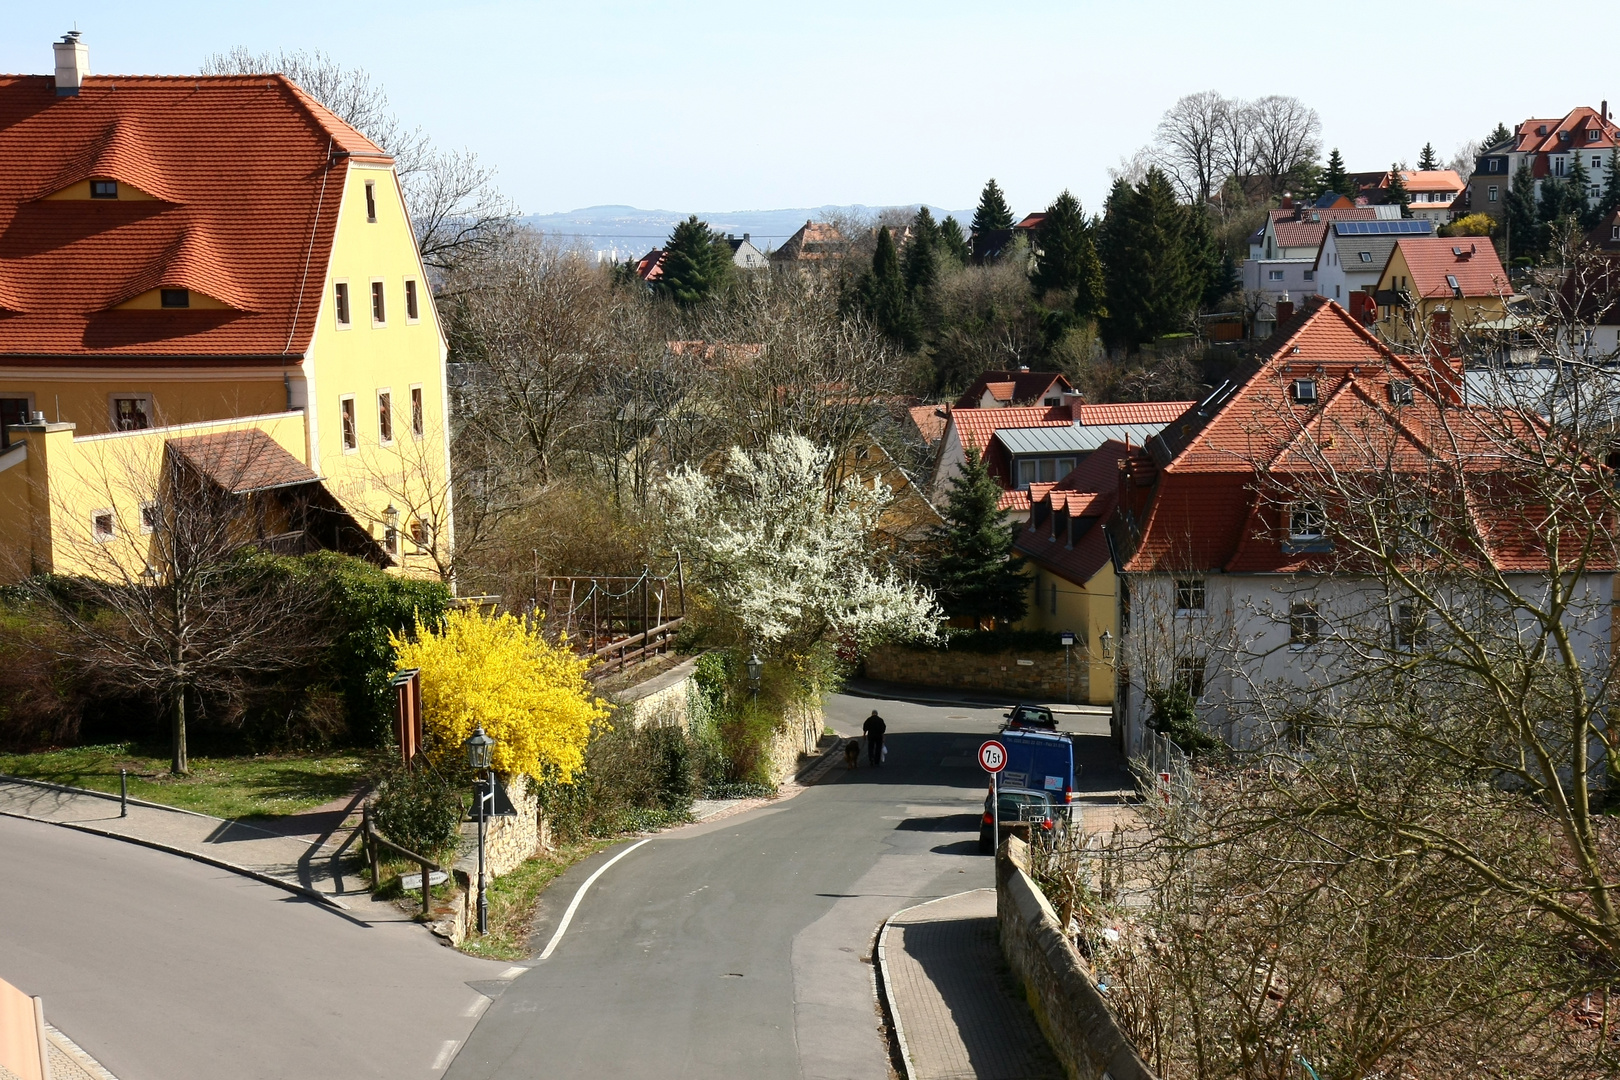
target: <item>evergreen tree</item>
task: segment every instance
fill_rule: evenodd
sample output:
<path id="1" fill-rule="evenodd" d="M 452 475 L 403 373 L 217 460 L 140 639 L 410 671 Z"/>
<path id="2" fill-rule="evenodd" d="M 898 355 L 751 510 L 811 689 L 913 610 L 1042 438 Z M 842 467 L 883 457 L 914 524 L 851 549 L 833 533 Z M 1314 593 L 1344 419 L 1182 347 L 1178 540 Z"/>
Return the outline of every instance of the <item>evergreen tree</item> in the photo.
<path id="1" fill-rule="evenodd" d="M 1068 290 L 1077 286 L 1085 249 L 1093 245 L 1080 202 L 1066 189 L 1047 209 L 1044 219 L 1036 231 L 1036 244 L 1039 250 L 1032 282 L 1038 294 L 1056 290 Z"/>
<path id="2" fill-rule="evenodd" d="M 1197 241 L 1185 209 L 1177 201 L 1171 183 L 1162 171 L 1153 167 L 1134 190 L 1119 179 L 1110 195 L 1098 241 L 1104 268 L 1108 317 L 1107 336 L 1115 343 L 1130 349 L 1182 328 L 1197 305 L 1207 283 L 1207 250 L 1191 253 L 1188 248 Z"/>
<path id="3" fill-rule="evenodd" d="M 1338 148 L 1334 148 L 1330 153 L 1323 179 L 1324 190 L 1348 197 L 1353 197 L 1352 186 L 1345 168 L 1342 156 Z"/>
<path id="4" fill-rule="evenodd" d="M 1620 161 L 1612 161 L 1596 210 L 1596 216 L 1599 222 L 1606 220 L 1615 210 L 1620 209 Z"/>
<path id="5" fill-rule="evenodd" d="M 1440 168 L 1439 162 L 1431 142 L 1427 142 L 1420 153 L 1418 168 L 1421 171 L 1432 171 Z"/>
<path id="6" fill-rule="evenodd" d="M 1386 202 L 1391 205 L 1399 205 L 1402 218 L 1409 218 L 1413 216 L 1410 209 L 1411 197 L 1406 187 L 1402 168 L 1396 164 L 1391 167 L 1386 195 Z"/>
<path id="7" fill-rule="evenodd" d="M 954 217 L 948 215 L 940 227 L 940 243 L 941 251 L 960 265 L 966 266 L 970 258 L 970 250 L 969 245 L 961 227 Z"/>
<path id="8" fill-rule="evenodd" d="M 666 246 L 667 253 L 662 274 L 658 284 L 662 291 L 684 306 L 697 304 L 717 294 L 729 283 L 733 266 L 730 248 L 721 236 L 711 231 L 706 223 L 692 215 L 688 220 L 677 224 Z"/>
<path id="9" fill-rule="evenodd" d="M 1584 164 L 1582 155 L 1578 152 L 1573 155 L 1573 166 L 1568 176 L 1566 198 L 1566 213 L 1578 222 L 1583 231 L 1589 230 L 1597 225 L 1596 200 L 1592 199 L 1590 175 Z"/>
<path id="10" fill-rule="evenodd" d="M 908 350 L 914 350 L 919 343 L 916 322 L 902 275 L 900 260 L 887 226 L 880 228 L 871 267 L 862 276 L 856 289 L 861 309 L 872 322 L 887 335 Z"/>
<path id="11" fill-rule="evenodd" d="M 1528 161 L 1522 162 L 1513 175 L 1506 199 L 1506 242 L 1510 259 L 1522 255 L 1534 255 L 1539 249 L 1538 209 L 1535 192 L 1535 181 Z"/>
<path id="12" fill-rule="evenodd" d="M 1107 314 L 1104 324 L 1105 335 L 1112 344 L 1132 347 L 1142 341 L 1140 325 L 1131 275 L 1131 264 L 1133 252 L 1130 221 L 1135 192 L 1124 178 L 1117 178 L 1104 205 L 1104 212 L 1097 230 L 1097 248 L 1104 275 L 1104 304 Z"/>
<path id="13" fill-rule="evenodd" d="M 906 293 L 912 308 L 915 329 L 919 339 L 930 337 L 938 330 L 939 306 L 937 292 L 940 267 L 941 230 L 927 207 L 922 206 L 912 221 L 912 236 L 902 260 L 901 273 Z"/>
<path id="14" fill-rule="evenodd" d="M 981 198 L 972 220 L 973 256 L 975 262 L 983 262 L 989 255 L 989 245 L 993 235 L 1011 229 L 1013 222 L 1012 212 L 995 180 L 991 177 L 981 194 Z"/>
<path id="15" fill-rule="evenodd" d="M 1230 256 L 1222 251 L 1212 229 L 1209 212 L 1203 206 L 1193 205 L 1184 208 L 1187 219 L 1184 235 L 1189 271 L 1199 307 L 1205 309 L 1214 307 L 1236 287 L 1236 266 Z"/>
<path id="16" fill-rule="evenodd" d="M 1013 553 L 1014 531 L 998 504 L 1002 493 L 976 450 L 969 448 L 961 472 L 952 480 L 942 527 L 935 531 L 934 540 L 938 555 L 931 569 L 931 583 L 947 616 L 1012 621 L 1023 618 L 1028 608 L 1028 579 L 1017 556 Z"/>
<path id="17" fill-rule="evenodd" d="M 1513 133 L 1503 124 L 1499 122 L 1494 130 L 1487 138 L 1485 142 L 1485 147 L 1491 147 L 1508 140 L 1513 137 Z"/>

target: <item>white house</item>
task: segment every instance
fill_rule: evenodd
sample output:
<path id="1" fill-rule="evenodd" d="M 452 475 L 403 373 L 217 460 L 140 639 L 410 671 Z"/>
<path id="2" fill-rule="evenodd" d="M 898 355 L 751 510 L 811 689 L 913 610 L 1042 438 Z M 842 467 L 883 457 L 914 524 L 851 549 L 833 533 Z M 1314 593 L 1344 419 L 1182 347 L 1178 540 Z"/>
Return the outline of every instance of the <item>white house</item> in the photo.
<path id="1" fill-rule="evenodd" d="M 1406 236 L 1433 236 L 1435 227 L 1432 221 L 1416 219 L 1335 222 L 1326 230 L 1320 247 L 1312 263 L 1314 274 L 1311 291 L 1348 307 L 1350 293 L 1358 291 L 1372 295 L 1397 240 Z"/>

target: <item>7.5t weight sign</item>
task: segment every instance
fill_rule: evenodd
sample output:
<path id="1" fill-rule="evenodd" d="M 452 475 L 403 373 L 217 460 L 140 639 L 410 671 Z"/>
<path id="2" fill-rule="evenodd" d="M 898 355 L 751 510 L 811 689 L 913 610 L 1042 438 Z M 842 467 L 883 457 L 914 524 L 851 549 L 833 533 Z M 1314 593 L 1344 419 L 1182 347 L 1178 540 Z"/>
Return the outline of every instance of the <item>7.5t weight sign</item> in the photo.
<path id="1" fill-rule="evenodd" d="M 998 773 L 1004 769 L 1007 763 L 1007 753 L 1005 747 L 999 741 L 991 740 L 982 744 L 978 751 L 978 760 L 981 766 L 985 771 L 993 774 Z"/>

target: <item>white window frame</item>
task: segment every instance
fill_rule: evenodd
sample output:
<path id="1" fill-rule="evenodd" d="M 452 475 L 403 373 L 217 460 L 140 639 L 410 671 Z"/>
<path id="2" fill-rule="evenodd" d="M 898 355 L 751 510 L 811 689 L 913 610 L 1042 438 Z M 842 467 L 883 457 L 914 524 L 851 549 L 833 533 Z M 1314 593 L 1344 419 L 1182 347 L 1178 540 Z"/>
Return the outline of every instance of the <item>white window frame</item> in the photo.
<path id="1" fill-rule="evenodd" d="M 1172 584 L 1176 612 L 1178 616 L 1200 617 L 1207 615 L 1207 578 L 1174 578 Z M 1183 599 L 1197 601 L 1196 607 L 1190 604 L 1183 605 Z"/>
<path id="2" fill-rule="evenodd" d="M 1487 190 L 1488 196 L 1488 202 L 1498 202 L 1498 192 L 1499 190 L 1497 185 L 1490 185 Z"/>
<path id="3" fill-rule="evenodd" d="M 333 282 L 334 318 L 336 329 L 343 331 L 353 328 L 352 310 L 353 300 L 352 290 L 348 279 L 338 279 Z"/>
<path id="4" fill-rule="evenodd" d="M 405 320 L 407 325 L 417 324 L 421 322 L 421 306 L 422 300 L 420 282 L 413 276 L 403 278 L 402 291 L 402 296 L 404 304 Z M 416 314 L 412 316 L 411 312 L 413 295 Z"/>
<path id="5" fill-rule="evenodd" d="M 366 206 L 368 223 L 374 223 L 378 222 L 377 209 L 377 204 L 375 188 L 375 181 L 368 180 L 364 181 L 364 195 Z"/>
<path id="6" fill-rule="evenodd" d="M 96 509 L 91 511 L 90 516 L 92 532 L 92 538 L 95 543 L 108 543 L 117 539 L 117 516 L 115 510 L 110 507 Z M 108 523 L 108 531 L 103 533 L 100 528 L 100 522 L 104 517 Z"/>
<path id="7" fill-rule="evenodd" d="M 141 501 L 138 509 L 139 525 L 141 535 L 150 535 L 157 531 L 161 510 L 161 504 L 157 499 Z"/>
<path id="8" fill-rule="evenodd" d="M 385 447 L 394 445 L 397 437 L 397 417 L 391 387 L 383 387 L 376 390 L 375 394 L 376 416 L 378 427 L 378 444 Z M 382 425 L 383 417 L 383 405 L 385 397 L 387 401 L 388 415 L 388 431 L 385 439 Z"/>
<path id="9" fill-rule="evenodd" d="M 1281 281 L 1285 280 L 1285 272 L 1280 269 L 1272 269 L 1268 271 L 1268 281 Z"/>
<path id="10" fill-rule="evenodd" d="M 1389 384 L 1389 399 L 1393 405 L 1402 406 L 1414 405 L 1415 395 L 1414 387 L 1411 381 L 1403 379 L 1392 379 Z"/>
<path id="11" fill-rule="evenodd" d="M 111 431 L 138 430 L 149 430 L 158 426 L 154 397 L 151 393 L 139 391 L 115 391 L 107 395 L 109 425 Z M 123 399 L 143 400 L 148 424 L 146 428 L 133 428 L 127 429 L 119 427 L 116 402 Z"/>
<path id="12" fill-rule="evenodd" d="M 1322 616 L 1321 605 L 1313 601 L 1291 601 L 1288 620 L 1289 628 L 1289 647 L 1295 651 L 1301 651 L 1319 643 L 1322 637 Z M 1302 630 L 1307 619 L 1311 626 L 1309 631 Z"/>
<path id="13" fill-rule="evenodd" d="M 358 454 L 358 418 L 355 394 L 340 395 L 339 410 L 339 430 L 341 451 L 345 454 Z M 352 425 L 346 428 L 345 405 L 349 406 L 347 412 L 353 421 Z M 352 443 L 349 437 L 352 430 Z"/>
<path id="14" fill-rule="evenodd" d="M 370 278 L 368 292 L 368 305 L 371 316 L 371 324 L 373 328 L 385 328 L 387 324 L 387 307 L 385 278 Z M 379 306 L 379 300 L 382 308 L 382 319 L 377 319 L 377 310 Z"/>
<path id="15" fill-rule="evenodd" d="M 1326 516 L 1319 504 L 1305 501 L 1292 504 L 1289 508 L 1288 536 L 1290 541 L 1296 543 L 1313 543 L 1323 541 L 1326 537 Z M 1310 521 L 1313 515 L 1317 523 L 1313 532 L 1310 527 Z"/>
<path id="16" fill-rule="evenodd" d="M 426 411 L 425 390 L 423 384 L 411 384 L 408 388 L 408 393 L 410 408 L 410 420 L 409 427 L 414 438 L 419 440 L 425 437 Z"/>

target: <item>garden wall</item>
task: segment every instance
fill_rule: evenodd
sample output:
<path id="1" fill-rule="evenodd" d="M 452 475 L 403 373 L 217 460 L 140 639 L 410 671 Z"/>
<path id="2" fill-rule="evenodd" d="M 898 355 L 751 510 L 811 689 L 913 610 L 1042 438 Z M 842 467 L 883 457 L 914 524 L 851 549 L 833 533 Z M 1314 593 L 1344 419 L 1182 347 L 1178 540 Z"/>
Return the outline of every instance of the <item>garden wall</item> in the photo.
<path id="1" fill-rule="evenodd" d="M 1040 1026 L 1071 1080 L 1155 1080 L 1153 1073 L 1118 1026 L 1092 974 L 1059 925 L 1057 915 L 1038 886 L 1027 874 L 1028 846 L 1015 836 L 1008 836 L 997 855 L 997 915 L 1001 948 L 1014 974 L 1023 987 Z"/>
<path id="2" fill-rule="evenodd" d="M 1014 698 L 1050 702 L 1071 701 L 1081 703 L 1090 701 L 1089 663 L 1071 662 L 1066 679 L 1063 650 L 986 653 L 945 649 L 918 649 L 892 645 L 874 647 L 865 660 L 865 677 L 874 680 L 943 689 L 980 691 Z"/>

